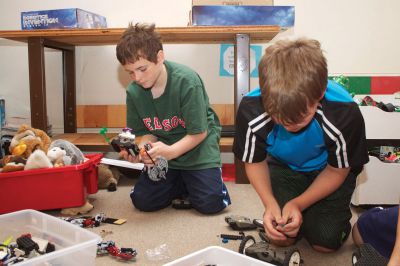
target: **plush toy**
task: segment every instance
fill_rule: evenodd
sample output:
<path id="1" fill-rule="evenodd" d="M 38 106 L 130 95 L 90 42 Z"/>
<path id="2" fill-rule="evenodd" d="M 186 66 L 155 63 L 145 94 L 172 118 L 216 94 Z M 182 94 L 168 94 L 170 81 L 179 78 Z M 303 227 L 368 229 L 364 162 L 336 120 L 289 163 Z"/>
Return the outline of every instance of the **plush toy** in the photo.
<path id="1" fill-rule="evenodd" d="M 61 210 L 61 214 L 63 215 L 70 216 L 75 216 L 81 214 L 85 214 L 92 210 L 94 207 L 92 204 L 91 205 L 87 199 L 86 201 L 82 206 L 70 208 L 66 208 Z"/>
<path id="2" fill-rule="evenodd" d="M 3 166 L 2 172 L 11 172 L 15 171 L 24 170 L 28 159 L 36 150 L 40 150 L 46 153 L 51 141 L 50 137 L 43 131 L 38 129 L 33 128 L 25 124 L 22 124 L 16 134 L 11 140 L 9 147 L 9 150 L 11 154 L 10 157 L 6 157 L 2 159 L 1 163 Z M 48 167 L 49 163 L 41 161 L 40 163 L 43 163 L 43 167 Z M 39 168 L 36 165 L 31 168 L 28 167 L 28 169 Z M 41 159 L 43 154 L 39 153 L 39 156 Z M 28 162 L 32 163 L 33 159 Z"/>
<path id="3" fill-rule="evenodd" d="M 24 168 L 26 160 L 19 156 L 7 155 L 2 159 L 0 161 L 0 166 L 1 170 L 0 172 L 6 173 L 8 172 L 12 172 L 24 170 Z"/>
<path id="4" fill-rule="evenodd" d="M 51 141 L 50 137 L 42 130 L 33 128 L 25 124 L 22 124 L 16 134 L 12 139 L 9 148 L 10 153 L 13 155 L 20 156 L 26 160 L 35 150 L 40 149 L 46 153 L 50 145 Z"/>
<path id="5" fill-rule="evenodd" d="M 50 160 L 47 156 L 45 152 L 41 150 L 35 150 L 28 158 L 25 165 L 24 170 L 36 169 L 45 168 L 52 168 L 53 166 L 52 162 Z"/>
<path id="6" fill-rule="evenodd" d="M 72 143 L 68 141 L 60 139 L 59 139 L 52 142 L 51 143 L 49 149 L 52 149 L 56 147 L 65 151 L 65 155 L 63 157 L 65 165 L 73 165 L 80 164 L 84 162 L 85 158 L 83 154 L 79 148 L 78 148 Z"/>
<path id="7" fill-rule="evenodd" d="M 54 167 L 60 167 L 68 165 L 72 164 L 71 163 L 71 159 L 70 157 L 66 155 L 66 151 L 63 149 L 59 147 L 53 147 L 48 150 L 47 155 Z"/>
<path id="8" fill-rule="evenodd" d="M 110 166 L 105 164 L 99 164 L 98 167 L 98 188 L 101 189 L 106 189 L 109 191 L 116 191 L 117 189 L 117 184 L 119 180 L 120 174 L 119 170 L 115 167 Z"/>

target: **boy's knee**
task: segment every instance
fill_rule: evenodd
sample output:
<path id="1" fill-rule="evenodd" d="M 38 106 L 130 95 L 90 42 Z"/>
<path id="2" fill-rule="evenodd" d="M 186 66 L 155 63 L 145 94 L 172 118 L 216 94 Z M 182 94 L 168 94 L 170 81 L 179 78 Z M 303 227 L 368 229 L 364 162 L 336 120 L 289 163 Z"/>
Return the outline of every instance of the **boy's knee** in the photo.
<path id="1" fill-rule="evenodd" d="M 130 195 L 132 202 L 135 208 L 141 211 L 147 212 L 151 212 L 159 210 L 164 208 L 168 206 L 169 205 L 168 203 L 166 204 L 155 203 L 154 201 L 149 200 L 149 198 L 144 196 L 139 193 L 132 192 Z"/>
<path id="2" fill-rule="evenodd" d="M 219 212 L 226 208 L 230 203 L 230 199 L 225 199 L 218 195 L 214 195 L 216 196 L 210 196 L 205 199 L 195 199 L 191 198 L 190 200 L 193 208 L 197 210 L 199 212 L 203 214 L 214 214 Z"/>
<path id="3" fill-rule="evenodd" d="M 363 240 L 361 235 L 359 231 L 357 223 L 355 223 L 352 229 L 352 238 L 354 242 L 357 246 L 361 246 L 359 245 L 363 244 Z"/>
<path id="4" fill-rule="evenodd" d="M 313 231 L 313 232 L 306 236 L 312 247 L 316 250 L 320 252 L 332 252 L 340 248 L 344 242 L 345 242 L 349 235 L 351 230 L 351 226 L 350 223 L 347 224 L 340 227 L 335 227 L 329 228 L 325 226 L 316 226 Z"/>

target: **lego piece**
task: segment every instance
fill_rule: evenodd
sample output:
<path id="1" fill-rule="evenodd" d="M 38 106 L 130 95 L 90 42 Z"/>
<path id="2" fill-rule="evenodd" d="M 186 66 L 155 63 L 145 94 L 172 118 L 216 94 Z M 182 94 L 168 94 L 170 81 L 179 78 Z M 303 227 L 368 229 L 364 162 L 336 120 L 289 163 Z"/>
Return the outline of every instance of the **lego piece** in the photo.
<path id="1" fill-rule="evenodd" d="M 39 254 L 40 253 L 45 253 L 47 248 L 47 246 L 49 242 L 49 241 L 46 240 L 41 238 L 36 237 L 32 237 L 32 240 L 37 243 L 38 247 Z"/>
<path id="2" fill-rule="evenodd" d="M 23 235 L 16 239 L 18 247 L 23 250 L 26 254 L 29 254 L 31 251 L 40 249 L 37 243 L 33 241 L 31 237 L 27 235 Z"/>
<path id="3" fill-rule="evenodd" d="M 244 230 L 252 230 L 257 228 L 257 227 L 249 218 L 242 216 L 234 215 L 229 216 L 225 217 L 225 221 L 235 230 L 243 231 Z"/>
<path id="4" fill-rule="evenodd" d="M 102 222 L 110 224 L 121 225 L 123 224 L 128 220 L 124 219 L 117 219 L 111 218 L 107 218 Z"/>

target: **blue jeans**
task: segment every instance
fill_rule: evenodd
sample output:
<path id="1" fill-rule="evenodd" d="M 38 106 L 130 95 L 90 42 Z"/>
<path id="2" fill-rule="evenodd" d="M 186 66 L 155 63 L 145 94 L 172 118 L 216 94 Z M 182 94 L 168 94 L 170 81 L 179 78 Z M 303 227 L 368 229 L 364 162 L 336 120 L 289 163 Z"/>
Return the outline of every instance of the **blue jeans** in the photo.
<path id="1" fill-rule="evenodd" d="M 190 202 L 193 208 L 202 213 L 207 214 L 211 214 L 219 212 L 228 206 L 231 202 L 229 194 L 221 176 L 221 168 L 209 168 L 211 169 L 193 170 L 185 170 L 169 169 L 166 175 L 166 179 L 162 179 L 159 181 L 152 181 L 148 176 L 146 171 L 142 172 L 136 184 L 132 189 L 130 196 L 135 207 L 142 211 L 154 211 L 168 207 L 175 198 L 187 198 Z"/>

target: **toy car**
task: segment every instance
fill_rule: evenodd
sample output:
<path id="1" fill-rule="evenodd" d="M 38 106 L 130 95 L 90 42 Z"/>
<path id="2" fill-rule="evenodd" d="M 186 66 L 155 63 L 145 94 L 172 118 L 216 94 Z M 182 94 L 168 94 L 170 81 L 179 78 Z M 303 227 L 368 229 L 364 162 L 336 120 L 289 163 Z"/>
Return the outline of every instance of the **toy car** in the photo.
<path id="1" fill-rule="evenodd" d="M 298 249 L 294 247 L 288 248 L 275 248 L 270 245 L 265 239 L 257 243 L 254 237 L 250 235 L 246 235 L 242 240 L 239 247 L 239 253 L 267 262 L 277 265 L 282 266 L 300 266 L 303 262 L 300 253 Z M 260 234 L 261 239 L 265 237 L 264 235 Z"/>

